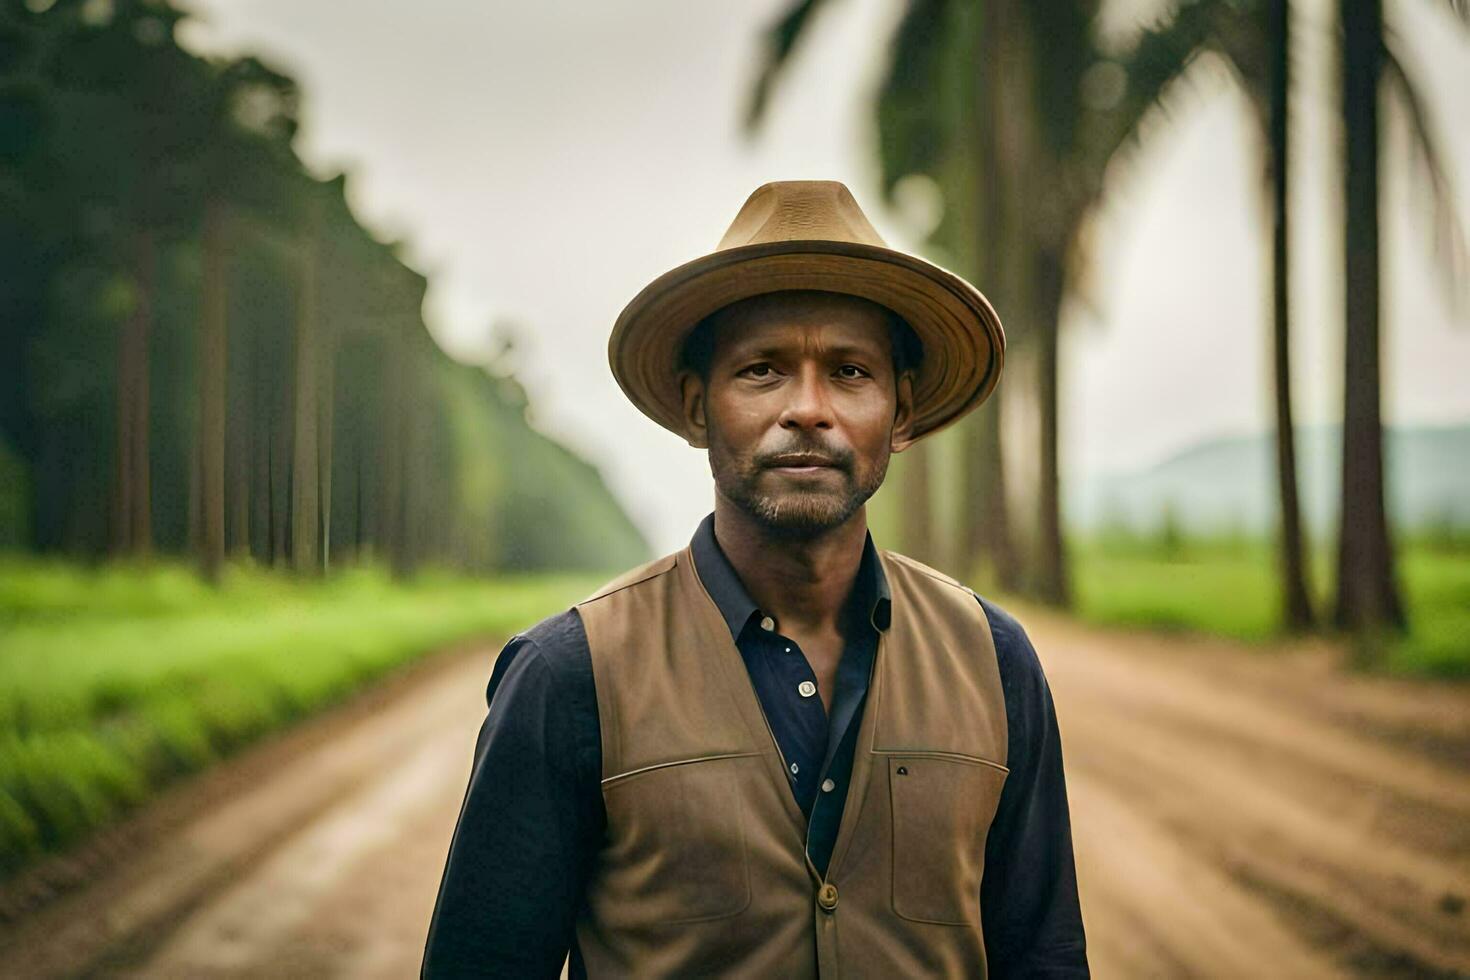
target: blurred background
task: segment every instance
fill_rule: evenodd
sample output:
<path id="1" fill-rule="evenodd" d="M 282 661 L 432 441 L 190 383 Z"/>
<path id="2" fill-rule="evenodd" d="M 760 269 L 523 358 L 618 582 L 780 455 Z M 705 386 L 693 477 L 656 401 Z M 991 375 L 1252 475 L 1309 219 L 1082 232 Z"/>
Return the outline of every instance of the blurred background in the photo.
<path id="1" fill-rule="evenodd" d="M 1040 652 L 1061 718 L 1085 926 L 1098 975 L 1470 975 L 1470 133 L 1470 7 L 1458 0 L 771 0 L 740 4 L 299 3 L 287 0 L 0 0 L 0 974 L 414 975 L 500 643 L 629 566 L 684 545 L 713 500 L 706 458 L 635 412 L 606 370 L 606 338 L 621 307 L 661 272 L 711 250 L 749 193 L 769 179 L 842 179 L 888 241 L 965 275 L 993 300 L 1008 334 L 999 394 L 960 424 L 898 456 L 868 512 L 876 540 L 963 578 L 1019 616 Z"/>

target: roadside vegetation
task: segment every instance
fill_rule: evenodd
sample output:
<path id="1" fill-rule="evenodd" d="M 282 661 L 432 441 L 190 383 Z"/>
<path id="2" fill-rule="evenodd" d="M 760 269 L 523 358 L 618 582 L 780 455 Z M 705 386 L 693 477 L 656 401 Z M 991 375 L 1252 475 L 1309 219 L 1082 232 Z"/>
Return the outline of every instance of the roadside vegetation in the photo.
<path id="1" fill-rule="evenodd" d="M 383 566 L 363 565 L 314 582 L 252 565 L 228 564 L 220 587 L 207 585 L 183 563 L 113 564 L 91 569 L 69 562 L 12 557 L 0 560 L 0 875 L 10 874 L 44 852 L 58 850 L 140 803 L 169 782 L 334 702 L 416 660 L 472 637 L 505 637 L 592 591 L 600 577 L 544 575 L 478 579 L 432 568 L 397 583 Z"/>
<path id="2" fill-rule="evenodd" d="M 1083 620 L 1099 624 L 1208 633 L 1259 643 L 1280 639 L 1282 615 L 1277 552 L 1272 542 L 1248 537 L 1190 538 L 1168 533 L 1149 538 L 1113 533 L 1077 540 L 1071 554 L 1076 574 L 1076 614 Z M 1440 532 L 1401 539 L 1398 556 L 1399 581 L 1411 614 L 1409 631 L 1355 637 L 1351 641 L 1358 663 L 1391 673 L 1439 677 L 1470 677 L 1470 538 Z M 1310 580 L 1316 601 L 1326 604 L 1333 555 L 1321 550 L 1312 557 Z"/>

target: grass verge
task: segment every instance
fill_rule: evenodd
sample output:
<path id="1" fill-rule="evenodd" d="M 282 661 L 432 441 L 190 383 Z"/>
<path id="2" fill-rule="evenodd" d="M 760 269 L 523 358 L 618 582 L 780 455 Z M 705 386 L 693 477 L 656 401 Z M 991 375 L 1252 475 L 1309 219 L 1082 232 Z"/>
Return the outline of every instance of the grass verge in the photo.
<path id="1" fill-rule="evenodd" d="M 1176 541 L 1166 544 L 1107 539 L 1079 542 L 1070 550 L 1077 615 L 1088 622 L 1202 632 L 1253 642 L 1266 641 L 1280 636 L 1281 608 L 1275 552 L 1269 542 L 1244 540 L 1218 541 Z M 1410 622 L 1408 633 L 1365 640 L 1356 655 L 1360 663 L 1394 674 L 1470 678 L 1470 547 L 1411 540 L 1399 544 L 1399 579 Z M 1318 616 L 1325 618 L 1331 611 L 1332 556 L 1323 553 L 1314 557 L 1311 578 Z"/>
<path id="2" fill-rule="evenodd" d="M 0 558 L 0 875 L 9 875 L 43 853 L 61 849 L 146 799 L 169 781 L 206 766 L 248 742 L 337 701 L 406 663 L 471 637 L 506 637 L 588 593 L 600 581 L 597 576 L 546 576 L 480 581 L 429 571 L 406 583 L 393 582 L 379 567 L 354 568 L 314 582 L 251 567 L 231 567 L 218 590 L 203 584 L 185 567 L 167 563 L 87 569 L 70 563 Z"/>

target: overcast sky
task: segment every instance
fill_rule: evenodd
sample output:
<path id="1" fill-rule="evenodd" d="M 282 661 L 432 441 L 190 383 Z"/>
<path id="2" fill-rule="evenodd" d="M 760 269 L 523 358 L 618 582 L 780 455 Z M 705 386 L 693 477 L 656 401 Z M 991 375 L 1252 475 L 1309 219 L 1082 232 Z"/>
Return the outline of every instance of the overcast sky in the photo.
<path id="1" fill-rule="evenodd" d="M 353 0 L 192 0 L 201 16 L 182 36 L 195 49 L 257 53 L 297 78 L 306 93 L 300 152 L 321 173 L 349 169 L 355 211 L 374 231 L 409 241 L 412 263 L 431 278 L 426 317 L 442 347 L 470 360 L 484 353 L 499 322 L 518 328 L 518 372 L 534 399 L 534 424 L 596 462 L 658 553 L 682 545 L 712 501 L 705 456 L 647 420 L 625 401 L 606 367 L 606 336 L 623 305 L 657 274 L 712 249 L 749 193 L 768 179 L 829 178 L 845 181 L 891 245 L 913 247 L 916 219 L 883 212 L 877 200 L 866 95 L 876 78 L 897 2 L 849 0 L 832 4 L 781 86 L 768 127 L 753 144 L 737 132 L 760 31 L 790 0 L 714 4 L 667 0 L 620 3 Z M 1063 446 L 1065 478 L 1140 466 L 1202 437 L 1267 430 L 1271 415 L 1267 230 L 1263 220 L 1258 139 L 1241 99 L 1211 82 L 1207 66 L 1137 157 L 1120 173 L 1094 241 L 1095 264 L 1087 304 L 1072 304 L 1065 321 Z M 1294 237 L 1297 411 L 1302 423 L 1340 418 L 1340 241 L 1331 153 L 1333 83 L 1327 45 L 1330 3 L 1300 2 Z M 1470 420 L 1470 321 L 1451 312 L 1398 137 L 1387 164 L 1385 412 L 1396 424 Z M 1437 2 L 1389 0 L 1389 16 L 1410 49 L 1458 189 L 1461 221 L 1470 224 L 1470 43 Z"/>

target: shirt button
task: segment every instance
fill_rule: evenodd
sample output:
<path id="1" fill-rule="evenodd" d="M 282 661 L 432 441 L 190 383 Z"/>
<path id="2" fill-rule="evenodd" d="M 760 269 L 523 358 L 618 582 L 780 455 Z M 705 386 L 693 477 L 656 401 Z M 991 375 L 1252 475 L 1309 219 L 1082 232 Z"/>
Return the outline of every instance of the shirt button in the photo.
<path id="1" fill-rule="evenodd" d="M 821 785 L 822 792 L 831 792 L 835 787 L 835 783 L 831 778 L 826 778 Z"/>
<path id="2" fill-rule="evenodd" d="M 792 762 L 789 767 L 792 774 L 797 774 L 799 771 L 799 767 L 798 763 Z"/>
<path id="3" fill-rule="evenodd" d="M 817 689 L 816 684 L 809 680 L 804 680 L 798 686 L 798 690 L 801 696 L 805 698 L 813 696 Z"/>
<path id="4" fill-rule="evenodd" d="M 763 630 L 772 631 L 775 629 L 775 622 L 772 617 L 766 616 L 761 619 L 760 625 Z"/>

